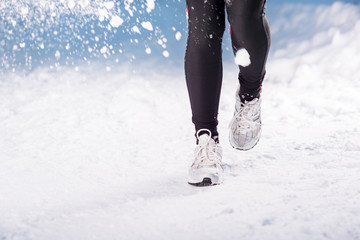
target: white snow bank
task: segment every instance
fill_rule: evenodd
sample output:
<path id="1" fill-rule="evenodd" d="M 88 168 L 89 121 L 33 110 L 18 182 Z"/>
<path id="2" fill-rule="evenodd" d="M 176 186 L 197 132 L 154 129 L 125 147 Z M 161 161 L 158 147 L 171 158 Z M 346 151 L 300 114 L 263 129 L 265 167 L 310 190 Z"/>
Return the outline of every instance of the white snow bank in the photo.
<path id="1" fill-rule="evenodd" d="M 298 84 L 315 84 L 320 85 L 329 79 L 336 78 L 335 72 L 341 72 L 341 80 L 345 78 L 357 83 L 360 78 L 358 74 L 355 74 L 360 64 L 360 50 L 358 42 L 360 38 L 360 8 L 356 5 L 337 2 L 330 6 L 325 6 L 311 7 L 298 5 L 291 7 L 291 5 L 281 8 L 274 19 L 272 23 L 273 46 L 268 67 L 269 77 L 273 74 L 280 75 L 283 80 L 295 82 Z M 308 81 L 298 80 L 304 77 L 311 78 L 312 81 Z M 293 14 L 294 8 L 298 8 L 298 14 Z"/>
<path id="2" fill-rule="evenodd" d="M 171 136 L 159 133 L 178 128 L 175 118 L 189 111 L 186 104 L 164 105 L 168 100 L 187 99 L 183 82 L 174 82 L 152 72 L 147 72 L 148 79 L 135 75 L 125 67 L 112 67 L 112 72 L 108 73 L 92 66 L 75 70 L 66 68 L 55 71 L 40 69 L 24 78 L 11 74 L 11 80 L 0 82 L 0 100 L 1 104 L 0 115 L 0 157 L 1 161 L 0 174 L 0 216 L 7 216 L 7 209 L 21 209 L 27 212 L 36 209 L 70 208 L 84 206 L 113 195 L 113 189 L 133 189 L 136 179 L 143 181 L 159 181 L 163 176 L 155 177 L 161 167 L 159 164 L 172 154 L 173 148 L 169 152 L 159 151 L 159 155 L 153 153 L 154 149 L 161 149 L 162 143 L 168 142 Z M 165 81 L 183 91 L 157 93 Z M 178 161 L 183 166 L 173 172 L 181 173 L 187 163 Z M 0 226 L 4 227 L 7 218 L 0 217 Z M 185 126 L 189 127 L 190 123 L 182 127 L 186 133 Z M 130 197 L 124 194 L 124 200 Z M 162 115 L 165 111 L 170 114 Z M 142 171 L 147 168 L 146 174 Z"/>

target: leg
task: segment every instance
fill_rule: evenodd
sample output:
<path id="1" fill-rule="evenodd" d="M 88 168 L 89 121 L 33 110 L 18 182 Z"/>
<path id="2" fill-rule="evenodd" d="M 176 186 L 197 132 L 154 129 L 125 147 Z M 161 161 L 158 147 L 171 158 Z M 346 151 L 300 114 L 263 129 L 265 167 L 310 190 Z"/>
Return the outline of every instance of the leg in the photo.
<path id="1" fill-rule="evenodd" d="M 192 111 L 192 120 L 195 125 L 196 131 L 203 128 L 211 130 L 212 136 L 217 136 L 217 118 L 222 78 L 222 66 L 221 47 L 222 39 L 225 28 L 225 5 L 224 0 L 187 0 L 188 14 L 188 37 L 185 58 L 185 70 L 186 80 Z"/>
<path id="2" fill-rule="evenodd" d="M 264 12 L 265 4 L 266 0 L 229 0 L 227 3 L 228 18 L 231 26 L 231 35 L 233 50 L 235 54 L 241 49 L 245 49 L 248 53 L 250 57 L 250 65 L 244 66 L 239 65 L 240 70 L 239 77 L 240 87 L 237 92 L 235 110 L 233 118 L 230 124 L 230 133 L 229 137 L 230 143 L 234 148 L 241 150 L 248 150 L 254 147 L 260 139 L 262 122 L 261 121 L 261 100 L 260 91 L 265 72 L 265 66 L 270 44 L 270 33 L 268 24 Z"/>
<path id="3" fill-rule="evenodd" d="M 260 92 L 262 83 L 265 73 L 265 66 L 270 45 L 270 32 L 268 23 L 264 13 L 266 0 L 231 0 L 227 2 L 227 7 L 228 18 L 231 28 L 231 37 L 234 54 L 240 49 L 245 48 L 249 54 L 251 63 L 248 67 L 239 66 L 240 70 L 239 77 L 240 87 L 240 95 L 242 99 L 249 101 L 258 96 Z"/>

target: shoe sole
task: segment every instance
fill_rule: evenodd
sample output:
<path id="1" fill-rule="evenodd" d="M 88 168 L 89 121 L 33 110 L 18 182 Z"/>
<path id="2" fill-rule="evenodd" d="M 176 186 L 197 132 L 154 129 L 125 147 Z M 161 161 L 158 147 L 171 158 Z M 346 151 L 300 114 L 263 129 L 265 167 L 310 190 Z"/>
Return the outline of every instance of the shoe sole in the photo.
<path id="1" fill-rule="evenodd" d="M 189 182 L 187 183 L 193 186 L 201 187 L 210 186 L 218 185 L 218 183 L 212 183 L 212 182 L 211 178 L 202 178 L 204 179 L 200 182 L 192 183 L 193 182 Z"/>
<path id="2" fill-rule="evenodd" d="M 257 140 L 254 145 L 249 148 L 241 148 L 235 147 L 232 143 L 230 133 L 229 136 L 229 142 L 231 146 L 232 147 L 237 150 L 244 151 L 250 150 L 255 147 L 258 143 L 260 139 L 261 135 L 261 132 L 260 135 L 258 139 Z"/>
<path id="3" fill-rule="evenodd" d="M 260 139 L 257 140 L 257 141 L 252 147 L 248 148 L 242 148 L 234 147 L 231 142 L 230 138 L 229 136 L 229 140 L 231 147 L 232 147 L 237 150 L 243 151 L 247 151 L 253 149 L 258 143 Z"/>

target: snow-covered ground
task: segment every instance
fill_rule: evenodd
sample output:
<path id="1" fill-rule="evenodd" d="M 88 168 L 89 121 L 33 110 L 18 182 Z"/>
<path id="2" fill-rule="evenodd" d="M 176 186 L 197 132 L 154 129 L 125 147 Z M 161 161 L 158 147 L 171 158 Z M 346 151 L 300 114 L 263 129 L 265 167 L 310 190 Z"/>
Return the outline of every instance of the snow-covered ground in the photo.
<path id="1" fill-rule="evenodd" d="M 360 95 L 360 78 L 357 70 L 360 65 L 360 5 L 337 2 L 329 5 L 281 4 L 267 9 L 274 39 L 268 65 L 268 73 L 263 89 L 263 135 L 258 145 L 250 151 L 242 152 L 232 149 L 227 141 L 228 125 L 233 113 L 237 68 L 231 59 L 224 64 L 224 78 L 219 117 L 220 140 L 224 149 L 225 183 L 219 187 L 195 188 L 186 183 L 188 168 L 191 162 L 195 142 L 182 66 L 164 68 L 155 61 L 133 65 L 121 64 L 109 66 L 97 63 L 75 67 L 65 66 L 51 69 L 47 66 L 37 68 L 25 76 L 17 73 L 3 73 L 0 80 L 0 239 L 231 239 L 339 239 L 343 240 L 360 239 Z"/>

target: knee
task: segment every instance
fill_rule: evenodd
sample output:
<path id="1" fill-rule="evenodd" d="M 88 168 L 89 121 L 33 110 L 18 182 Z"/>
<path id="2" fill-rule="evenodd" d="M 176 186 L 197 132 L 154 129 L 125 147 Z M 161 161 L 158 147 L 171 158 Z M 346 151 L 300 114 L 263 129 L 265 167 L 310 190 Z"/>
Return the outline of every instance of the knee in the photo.
<path id="1" fill-rule="evenodd" d="M 231 34 L 232 43 L 244 47 L 243 45 L 250 45 L 254 46 L 267 41 L 268 36 L 267 32 L 269 32 L 267 28 L 263 16 L 256 14 L 248 14 L 246 15 L 240 15 L 232 18 L 230 22 Z"/>
<path id="2" fill-rule="evenodd" d="M 213 38 L 222 39 L 223 35 L 225 31 L 225 20 L 223 21 L 221 21 L 214 23 L 209 24 L 209 27 L 206 28 L 205 33 L 211 39 Z"/>
<path id="3" fill-rule="evenodd" d="M 243 33 L 250 32 L 248 31 L 255 27 L 256 28 L 257 26 L 262 24 L 262 16 L 257 14 L 251 13 L 246 13 L 242 14 L 238 14 L 235 16 L 233 16 L 229 17 L 229 21 L 232 33 L 233 32 L 241 32 Z"/>
<path id="4" fill-rule="evenodd" d="M 221 53 L 221 45 L 223 36 L 225 29 L 225 22 L 224 24 L 208 25 L 208 23 L 205 27 L 204 25 L 197 28 L 189 31 L 189 40 L 188 44 L 193 46 L 193 49 L 196 49 L 197 52 L 202 52 L 204 56 L 205 55 L 215 55 L 219 54 L 220 51 Z"/>
<path id="5" fill-rule="evenodd" d="M 213 28 L 208 28 L 203 31 L 199 38 L 199 45 L 203 47 L 208 46 L 212 48 L 216 46 L 220 46 L 222 42 L 223 35 L 225 30 L 225 26 L 217 26 Z"/>
<path id="6" fill-rule="evenodd" d="M 189 29 L 189 37 L 197 40 L 198 45 L 206 45 L 210 43 L 215 43 L 220 41 L 221 42 L 225 29 L 225 22 L 211 23 L 205 23 L 205 22 L 201 24 L 190 24 L 192 25 Z"/>

